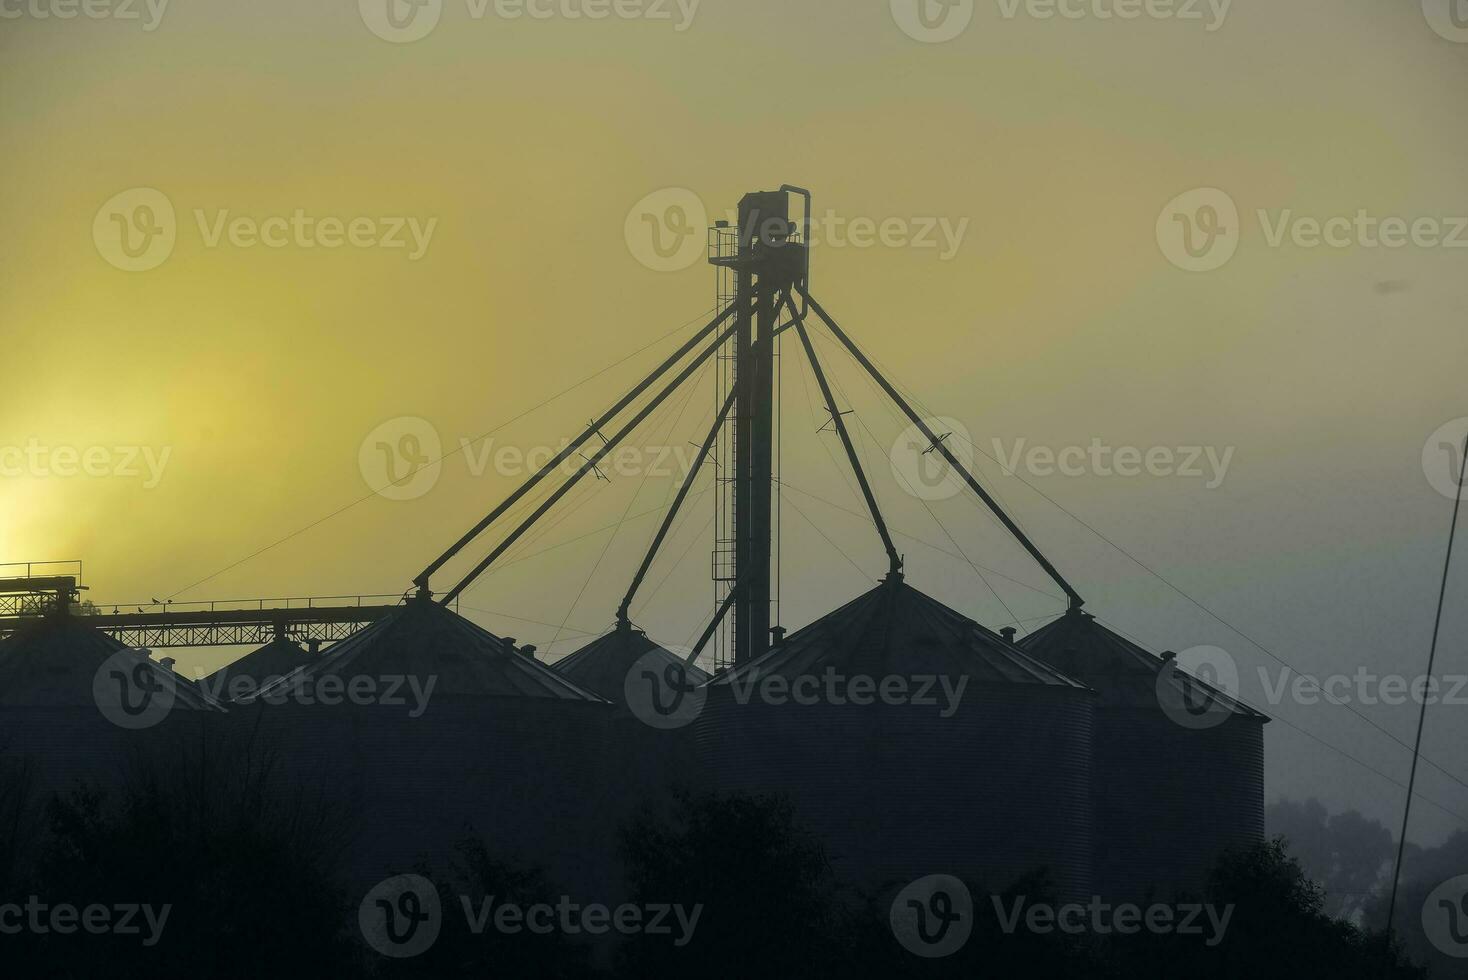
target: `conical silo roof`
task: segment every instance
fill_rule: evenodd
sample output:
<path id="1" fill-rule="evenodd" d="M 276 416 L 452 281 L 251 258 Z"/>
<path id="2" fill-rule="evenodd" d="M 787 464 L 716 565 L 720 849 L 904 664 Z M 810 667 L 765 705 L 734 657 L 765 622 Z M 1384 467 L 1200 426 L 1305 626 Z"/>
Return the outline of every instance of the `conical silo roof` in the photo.
<path id="1" fill-rule="evenodd" d="M 1093 614 L 1072 610 L 1021 640 L 1019 645 L 1034 657 L 1083 681 L 1099 693 L 1098 707 L 1157 708 L 1159 704 L 1157 683 L 1159 674 L 1166 665 L 1166 661 L 1097 622 Z M 1186 685 L 1192 685 L 1210 695 L 1210 703 L 1223 707 L 1232 715 L 1267 722 L 1269 717 L 1199 679 L 1173 671 L 1167 677 L 1180 699 L 1194 696 L 1197 692 Z"/>
<path id="2" fill-rule="evenodd" d="M 217 699 L 224 700 L 230 697 L 231 682 L 243 678 L 249 679 L 252 690 L 264 685 L 268 680 L 288 675 L 300 668 L 307 666 L 319 658 L 310 654 L 297 643 L 282 636 L 278 636 L 270 642 L 247 653 L 243 656 L 198 681 L 200 687 Z"/>
<path id="3" fill-rule="evenodd" d="M 334 674 L 344 676 L 435 676 L 435 696 L 518 697 L 600 702 L 600 698 L 516 649 L 511 641 L 493 634 L 430 599 L 415 597 L 331 648 L 321 659 L 294 672 L 284 683 L 290 683 L 300 675 Z"/>
<path id="4" fill-rule="evenodd" d="M 172 683 L 175 707 L 210 710 L 215 706 L 185 679 L 85 622 L 84 618 L 65 614 L 49 616 L 23 627 L 0 644 L 0 707 L 73 707 L 95 704 L 94 679 L 106 661 L 120 653 L 129 660 L 141 663 Z"/>
<path id="5" fill-rule="evenodd" d="M 697 686 L 706 682 L 710 675 L 695 665 L 686 665 L 684 659 L 652 641 L 643 631 L 625 624 L 596 639 L 554 664 L 552 668 L 582 687 L 614 702 L 623 702 L 627 673 L 641 661 L 648 661 L 653 669 L 682 668 L 687 683 Z"/>
<path id="6" fill-rule="evenodd" d="M 710 686 L 728 685 L 752 671 L 762 678 L 822 675 L 829 669 L 846 676 L 931 675 L 971 677 L 975 683 L 1041 685 L 1085 689 L 1086 685 L 1044 663 L 960 613 L 906 584 L 901 576 L 896 574 L 860 597 L 793 634 L 763 656 L 739 668 L 717 676 Z"/>

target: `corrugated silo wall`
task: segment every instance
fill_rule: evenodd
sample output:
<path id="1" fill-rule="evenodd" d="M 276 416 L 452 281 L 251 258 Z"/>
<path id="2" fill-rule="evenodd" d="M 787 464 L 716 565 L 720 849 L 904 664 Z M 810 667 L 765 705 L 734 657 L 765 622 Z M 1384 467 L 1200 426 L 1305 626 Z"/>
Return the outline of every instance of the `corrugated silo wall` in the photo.
<path id="1" fill-rule="evenodd" d="M 942 719 L 937 708 L 906 705 L 772 705 L 753 698 L 741 706 L 724 685 L 714 689 L 695 727 L 701 766 L 710 786 L 724 792 L 788 794 L 806 825 L 824 839 L 837 872 L 867 887 L 882 887 L 931 874 L 952 874 L 992 892 L 1001 891 L 1028 874 L 1046 870 L 1060 900 L 1082 899 L 1090 894 L 1092 845 L 1091 750 L 1093 694 L 1072 688 L 1029 686 L 970 686 L 954 716 Z"/>
<path id="2" fill-rule="evenodd" d="M 217 713 L 177 709 L 154 726 L 130 731 L 112 723 L 93 705 L 72 706 L 0 708 L 0 754 L 10 763 L 26 765 L 31 775 L 31 791 L 42 794 L 56 792 L 65 793 L 85 785 L 109 790 L 120 786 L 130 773 L 145 766 L 167 766 L 182 746 L 200 744 Z"/>
<path id="3" fill-rule="evenodd" d="M 670 802 L 675 786 L 696 788 L 698 784 L 696 751 L 692 726 L 665 730 L 653 728 L 620 705 L 611 709 L 605 735 L 606 765 L 599 805 L 603 814 L 604 846 L 616 850 L 616 831 L 639 809 L 646 806 L 658 808 Z"/>
<path id="4" fill-rule="evenodd" d="M 600 814 L 596 808 L 604 767 L 605 705 L 531 698 L 476 698 L 435 696 L 421 717 L 411 718 L 406 708 L 375 705 L 262 705 L 232 712 L 234 739 L 278 755 L 282 790 L 315 793 L 348 812 L 345 830 L 351 835 L 344 869 L 349 887 L 363 889 L 390 875 L 411 871 L 421 858 L 437 873 L 445 873 L 456 857 L 455 843 L 472 836 L 483 840 L 492 856 L 520 866 L 544 868 L 551 882 L 576 894 L 606 895 L 612 870 L 587 852 Z"/>
<path id="5" fill-rule="evenodd" d="M 1236 717 L 1219 726 L 1201 730 L 1183 729 L 1155 709 L 1098 709 L 1096 727 L 1096 884 L 1101 895 L 1115 902 L 1169 900 L 1180 894 L 1202 895 L 1209 871 L 1224 851 L 1262 841 L 1264 833 L 1263 749 L 1262 722 Z"/>

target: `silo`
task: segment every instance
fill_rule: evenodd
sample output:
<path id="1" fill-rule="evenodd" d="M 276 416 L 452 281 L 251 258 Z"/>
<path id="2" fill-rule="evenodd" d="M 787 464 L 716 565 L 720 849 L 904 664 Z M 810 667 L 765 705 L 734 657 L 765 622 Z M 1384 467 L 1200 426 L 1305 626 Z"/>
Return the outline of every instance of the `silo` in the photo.
<path id="1" fill-rule="evenodd" d="M 1179 672 L 1165 661 L 1096 622 L 1094 617 L 1077 609 L 1021 640 L 1021 647 L 1036 658 L 1087 683 L 1098 692 L 1094 744 L 1095 867 L 1097 891 L 1112 901 L 1170 900 L 1177 893 L 1201 894 L 1209 870 L 1223 851 L 1263 839 L 1263 726 L 1269 718 L 1210 686 Z M 1205 705 L 1189 713 L 1187 705 Z"/>
<path id="2" fill-rule="evenodd" d="M 227 703 L 237 696 L 246 701 L 255 692 L 317 659 L 298 644 L 283 636 L 276 636 L 271 642 L 253 650 L 238 659 L 201 679 L 196 683 L 205 694 L 222 703 Z"/>
<path id="3" fill-rule="evenodd" d="M 638 806 L 666 799 L 672 786 L 693 784 L 696 764 L 691 713 L 678 711 L 682 699 L 710 680 L 706 672 L 651 640 L 644 632 L 625 622 L 554 664 L 553 668 L 574 682 L 614 704 L 608 715 L 605 743 L 609 778 L 603 782 L 602 812 L 606 815 L 600 848 L 615 850 L 617 828 Z"/>
<path id="4" fill-rule="evenodd" d="M 687 683 L 697 686 L 709 681 L 709 674 L 695 665 L 684 666 L 684 659 L 649 639 L 645 632 L 624 622 L 610 632 L 596 639 L 552 665 L 555 670 L 584 688 L 614 703 L 623 703 L 629 676 L 633 669 L 662 672 L 683 670 Z M 638 684 L 638 678 L 633 677 L 631 683 Z"/>
<path id="5" fill-rule="evenodd" d="M 880 887 L 932 874 L 951 874 L 996 891 L 1029 874 L 1047 870 L 1061 898 L 1088 895 L 1091 848 L 1090 737 L 1094 694 L 1082 684 L 1035 660 L 961 614 L 909 586 L 895 573 L 877 588 L 783 640 L 764 656 L 714 678 L 695 731 L 702 768 L 718 790 L 789 795 L 807 824 L 825 839 L 837 871 L 864 885 Z"/>
<path id="6" fill-rule="evenodd" d="M 608 704 L 516 649 L 512 641 L 492 634 L 429 599 L 415 598 L 329 649 L 320 659 L 267 688 L 256 700 L 260 731 L 276 735 L 288 770 L 310 786 L 327 787 L 355 812 L 358 834 L 348 862 L 357 884 L 410 870 L 420 856 L 443 868 L 471 825 L 496 854 L 546 867 L 556 881 L 574 881 L 584 868 L 583 843 L 596 816 L 591 805 L 600 768 L 600 731 Z"/>
<path id="7" fill-rule="evenodd" d="M 36 788 L 42 792 L 67 791 L 83 783 L 114 785 L 130 764 L 163 760 L 180 739 L 199 736 L 206 719 L 216 716 L 217 708 L 177 674 L 64 611 L 27 624 L 0 644 L 0 753 L 13 763 L 26 763 L 34 774 Z"/>

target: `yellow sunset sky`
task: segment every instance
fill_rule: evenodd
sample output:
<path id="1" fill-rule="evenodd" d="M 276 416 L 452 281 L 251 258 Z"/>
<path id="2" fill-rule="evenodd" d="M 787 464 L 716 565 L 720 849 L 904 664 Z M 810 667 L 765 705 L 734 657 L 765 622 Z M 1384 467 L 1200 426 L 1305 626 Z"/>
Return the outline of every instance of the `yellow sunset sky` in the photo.
<path id="1" fill-rule="evenodd" d="M 1302 672 L 1422 671 L 1451 503 L 1424 473 L 1424 447 L 1443 424 L 1466 417 L 1468 247 L 1274 244 L 1276 223 L 1349 217 L 1450 220 L 1466 214 L 1468 47 L 1437 30 L 1417 0 L 1298 0 L 1197 6 L 1202 18 L 1102 17 L 1115 3 L 1087 0 L 1077 18 L 1035 16 L 1034 4 L 972 2 L 972 23 L 942 44 L 910 37 L 886 1 L 630 3 L 643 16 L 570 17 L 585 4 L 557 0 L 540 19 L 444 0 L 432 31 L 403 44 L 372 32 L 371 1 L 128 4 L 140 17 L 56 18 L 54 0 L 0 0 L 0 359 L 0 446 L 136 451 L 135 473 L 61 475 L 27 463 L 0 478 L 0 561 L 79 559 L 98 603 L 402 593 L 416 573 L 517 485 L 520 473 L 474 472 L 475 451 L 446 457 L 430 491 L 405 501 L 373 496 L 370 435 L 397 419 L 424 419 L 448 452 L 491 432 L 495 449 L 557 446 L 686 338 L 714 305 L 714 272 L 701 262 L 658 272 L 637 234 L 639 202 L 698 201 L 697 223 L 723 216 L 744 192 L 792 182 L 814 189 L 817 216 L 955 233 L 952 247 L 826 239 L 813 250 L 813 293 L 927 411 L 960 421 L 980 451 L 976 468 L 1105 620 L 1159 650 L 1219 645 L 1240 663 L 1243 694 L 1289 723 L 1269 726 L 1269 794 L 1316 797 L 1385 818 L 1400 805 L 1400 788 L 1315 742 L 1303 729 L 1405 782 L 1407 751 L 1338 707 L 1268 704 L 1260 676 L 1281 666 L 1057 508 L 1059 504 Z M 622 519 L 665 504 L 674 478 L 636 474 L 587 483 L 567 515 L 464 597 L 464 614 L 560 657 L 608 625 L 657 518 Z M 989 625 L 1036 624 L 1063 607 L 1041 573 L 970 499 L 919 500 L 902 490 L 887 454 L 902 429 L 850 363 L 825 342 L 818 349 L 863 425 L 861 448 L 916 585 Z M 794 629 L 868 587 L 885 564 L 860 504 L 812 405 L 810 380 L 786 357 L 781 620 Z M 1036 447 L 1091 446 L 1207 448 L 1230 460 L 1218 486 L 1191 476 L 1025 475 L 1053 504 L 985 457 Z M 667 644 L 688 644 L 712 610 L 705 492 L 653 573 L 636 621 Z M 1199 187 L 1221 191 L 1238 209 L 1237 254 L 1212 272 L 1179 269 L 1158 241 L 1168 202 Z M 295 216 L 432 226 L 422 250 L 212 238 L 219 223 Z M 110 199 L 143 188 L 162 194 L 175 213 L 173 250 L 154 269 L 125 271 L 94 232 Z M 714 396 L 707 376 L 638 435 L 638 446 L 686 446 L 708 426 Z M 1436 713 L 1426 751 L 1462 776 L 1463 710 Z M 1468 672 L 1462 574 L 1443 646 L 1444 670 Z M 1468 786 L 1428 769 L 1422 792 L 1468 815 Z M 1399 738 L 1411 738 L 1414 709 L 1361 709 Z M 495 541 L 491 533 L 434 583 L 446 588 Z M 211 669 L 241 650 L 181 653 L 184 666 Z M 1426 805 L 1420 833 L 1440 833 L 1464 822 Z"/>

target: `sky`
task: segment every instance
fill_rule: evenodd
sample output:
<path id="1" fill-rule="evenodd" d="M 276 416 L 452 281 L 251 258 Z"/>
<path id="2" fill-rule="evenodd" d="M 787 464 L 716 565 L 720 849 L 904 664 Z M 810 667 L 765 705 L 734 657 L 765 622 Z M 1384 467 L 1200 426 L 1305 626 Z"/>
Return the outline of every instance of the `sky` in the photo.
<path id="1" fill-rule="evenodd" d="M 717 298 L 701 232 L 748 192 L 794 182 L 815 191 L 812 293 L 943 430 L 1103 621 L 1159 651 L 1223 650 L 1245 696 L 1278 719 L 1267 730 L 1267 792 L 1395 820 L 1404 795 L 1416 704 L 1325 704 L 1278 691 L 1282 661 L 1304 675 L 1420 675 L 1425 669 L 1452 505 L 1447 444 L 1466 436 L 1468 190 L 1461 179 L 1468 38 L 1445 0 L 1168 3 L 988 0 L 917 9 L 916 1 L 621 0 L 305 4 L 94 0 L 79 17 L 66 0 L 0 0 L 0 351 L 0 561 L 81 559 L 89 597 L 102 604 L 403 593 L 417 573 L 525 478 L 524 454 L 556 449 L 705 322 Z M 715 403 L 713 376 L 704 373 L 632 438 L 641 458 L 585 484 L 463 599 L 463 614 L 559 657 L 606 628 Z M 1033 628 L 1064 607 L 1056 590 L 973 499 L 942 487 L 910 492 L 926 461 L 853 363 L 817 339 L 914 584 L 988 625 Z M 782 360 L 781 622 L 795 629 L 871 586 L 886 564 L 798 356 Z M 633 615 L 660 642 L 689 646 L 711 611 L 712 477 L 702 478 Z M 1428 714 L 1424 767 L 1413 838 L 1431 842 L 1468 823 L 1468 689 Z M 1468 674 L 1468 571 L 1451 576 L 1437 674 Z M 443 591 L 494 545 L 492 531 L 433 580 Z M 183 651 L 183 668 L 213 669 L 241 650 Z M 449 455 L 385 494 L 388 469 Z"/>

